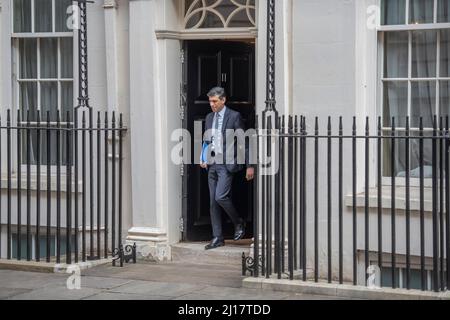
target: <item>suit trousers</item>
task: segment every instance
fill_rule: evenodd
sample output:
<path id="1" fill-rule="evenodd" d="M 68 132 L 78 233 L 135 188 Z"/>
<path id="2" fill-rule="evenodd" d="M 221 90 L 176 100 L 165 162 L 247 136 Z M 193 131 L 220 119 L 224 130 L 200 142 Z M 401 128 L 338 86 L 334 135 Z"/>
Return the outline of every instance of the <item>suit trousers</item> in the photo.
<path id="1" fill-rule="evenodd" d="M 238 214 L 232 202 L 232 191 L 233 173 L 231 173 L 227 170 L 226 165 L 220 164 L 212 164 L 208 170 L 208 178 L 210 197 L 210 214 L 213 233 L 213 237 L 223 238 L 221 209 L 223 209 L 235 225 L 241 223 L 241 219 Z"/>

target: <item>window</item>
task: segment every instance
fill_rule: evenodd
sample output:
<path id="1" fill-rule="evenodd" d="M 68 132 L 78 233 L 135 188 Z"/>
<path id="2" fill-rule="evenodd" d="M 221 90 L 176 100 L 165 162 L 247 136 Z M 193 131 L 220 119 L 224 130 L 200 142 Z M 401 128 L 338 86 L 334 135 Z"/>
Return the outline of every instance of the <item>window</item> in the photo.
<path id="1" fill-rule="evenodd" d="M 185 16 L 185 29 L 210 28 L 226 28 L 249 27 L 255 27 L 255 0 L 222 0 L 214 1 L 192 0 L 188 0 L 184 2 L 185 8 L 184 12 Z"/>
<path id="2" fill-rule="evenodd" d="M 31 234 L 31 246 L 30 251 L 32 260 L 37 259 L 36 242 L 37 240 L 39 244 L 39 258 L 42 259 L 46 258 L 47 254 L 47 239 L 46 235 L 41 234 L 38 239 L 36 234 Z M 21 235 L 21 246 L 20 248 L 21 254 L 20 258 L 23 260 L 27 260 L 27 235 L 23 233 Z M 12 233 L 11 245 L 12 255 L 13 260 L 18 258 L 17 249 L 18 236 L 17 233 Z M 50 257 L 55 257 L 56 255 L 57 241 L 55 233 L 49 236 L 50 250 Z M 64 230 L 63 229 L 60 239 L 60 253 L 62 256 L 66 254 L 67 238 Z M 75 241 L 75 236 L 71 234 L 71 244 L 73 248 Z"/>
<path id="3" fill-rule="evenodd" d="M 403 130 L 406 125 L 406 117 L 409 116 L 412 130 L 418 130 L 421 116 L 427 135 L 431 135 L 430 130 L 433 126 L 433 116 L 444 117 L 450 115 L 450 64 L 449 60 L 450 48 L 450 0 L 382 0 L 380 43 L 382 48 L 380 57 L 381 91 L 384 134 L 390 135 L 392 117 L 395 117 L 399 135 L 405 135 Z M 412 178 L 419 178 L 419 140 L 411 140 L 410 163 L 410 174 Z M 394 172 L 397 177 L 405 177 L 405 145 L 402 141 L 396 145 L 396 160 Z M 424 143 L 424 173 L 426 178 L 431 178 L 432 174 L 432 143 L 427 139 Z M 384 147 L 384 176 L 391 176 L 391 144 L 386 140 Z"/>
<path id="4" fill-rule="evenodd" d="M 20 238 L 21 243 L 20 254 L 20 259 L 26 260 L 27 258 L 27 236 L 26 234 L 22 234 Z M 14 259 L 18 259 L 19 257 L 17 249 L 18 235 L 15 233 L 13 233 L 12 236 L 11 246 L 12 252 L 11 251 L 13 260 Z"/>
<path id="5" fill-rule="evenodd" d="M 410 271 L 410 289 L 420 290 L 422 289 L 421 284 L 421 273 L 420 266 L 414 266 Z M 398 288 L 402 289 L 407 287 L 407 272 L 406 268 L 395 268 L 395 278 L 396 284 Z M 381 287 L 392 288 L 392 268 L 388 267 L 382 267 L 381 270 Z M 433 290 L 432 274 L 432 270 L 425 270 L 425 289 L 429 291 Z"/>
<path id="6" fill-rule="evenodd" d="M 40 110 L 41 116 L 41 121 L 47 121 L 47 112 L 49 112 L 51 124 L 56 126 L 57 110 L 61 111 L 62 126 L 66 126 L 72 120 L 65 117 L 68 110 L 72 117 L 73 104 L 73 33 L 67 26 L 66 22 L 69 17 L 67 13 L 68 7 L 72 6 L 72 0 L 13 0 L 13 31 L 14 63 L 15 104 L 21 111 L 22 123 L 26 123 L 26 116 L 28 110 L 31 122 L 37 121 L 37 111 Z M 41 134 L 41 141 L 37 141 L 36 131 L 32 131 L 31 138 L 31 165 L 37 162 L 34 150 L 39 142 L 41 146 L 41 164 L 56 164 L 56 148 L 52 148 L 51 158 L 47 159 L 45 134 Z M 64 140 L 61 136 L 62 165 L 67 163 Z M 52 144 L 56 144 L 56 135 L 52 135 Z M 25 155 L 26 143 L 24 139 L 22 143 L 24 150 L 23 155 Z M 22 164 L 26 164 L 26 156 L 22 160 Z"/>

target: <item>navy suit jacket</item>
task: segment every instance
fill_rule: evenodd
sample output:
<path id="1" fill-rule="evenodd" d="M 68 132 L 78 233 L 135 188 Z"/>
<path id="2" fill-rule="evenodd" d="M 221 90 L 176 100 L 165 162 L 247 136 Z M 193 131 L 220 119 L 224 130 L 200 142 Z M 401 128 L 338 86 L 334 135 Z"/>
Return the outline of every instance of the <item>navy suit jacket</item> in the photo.
<path id="1" fill-rule="evenodd" d="M 238 152 L 238 143 L 234 143 L 234 160 L 232 163 L 226 164 L 227 155 L 226 145 L 227 141 L 226 130 L 236 130 L 241 129 L 245 132 L 245 128 L 243 120 L 241 114 L 227 107 L 224 117 L 222 127 L 222 138 L 224 154 L 224 162 L 226 165 L 227 169 L 230 173 L 235 173 L 242 170 L 246 167 L 252 167 L 249 163 L 249 149 L 246 142 L 244 146 L 239 146 L 245 148 L 245 164 L 238 164 L 237 158 Z M 206 130 L 211 130 L 213 125 L 214 117 L 214 112 L 210 112 L 206 117 L 205 126 L 206 124 Z M 204 142 L 210 143 L 209 139 Z"/>

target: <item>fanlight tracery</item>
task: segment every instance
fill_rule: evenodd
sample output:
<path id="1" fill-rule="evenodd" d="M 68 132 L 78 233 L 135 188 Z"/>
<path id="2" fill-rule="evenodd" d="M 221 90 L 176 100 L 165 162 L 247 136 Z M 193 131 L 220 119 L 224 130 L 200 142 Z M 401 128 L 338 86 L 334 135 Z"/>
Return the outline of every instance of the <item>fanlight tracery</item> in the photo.
<path id="1" fill-rule="evenodd" d="M 185 3 L 185 12 L 184 25 L 186 29 L 211 28 L 224 28 L 247 27 L 256 27 L 255 16 L 255 0 L 187 0 Z"/>

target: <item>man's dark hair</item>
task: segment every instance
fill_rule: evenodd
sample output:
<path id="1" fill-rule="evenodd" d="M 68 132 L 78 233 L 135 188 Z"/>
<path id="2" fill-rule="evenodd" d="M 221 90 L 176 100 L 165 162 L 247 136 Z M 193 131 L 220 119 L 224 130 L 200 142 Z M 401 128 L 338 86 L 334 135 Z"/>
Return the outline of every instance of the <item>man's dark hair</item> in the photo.
<path id="1" fill-rule="evenodd" d="M 207 96 L 210 97 L 218 96 L 221 99 L 228 97 L 226 95 L 225 89 L 221 87 L 214 87 L 208 92 Z"/>

